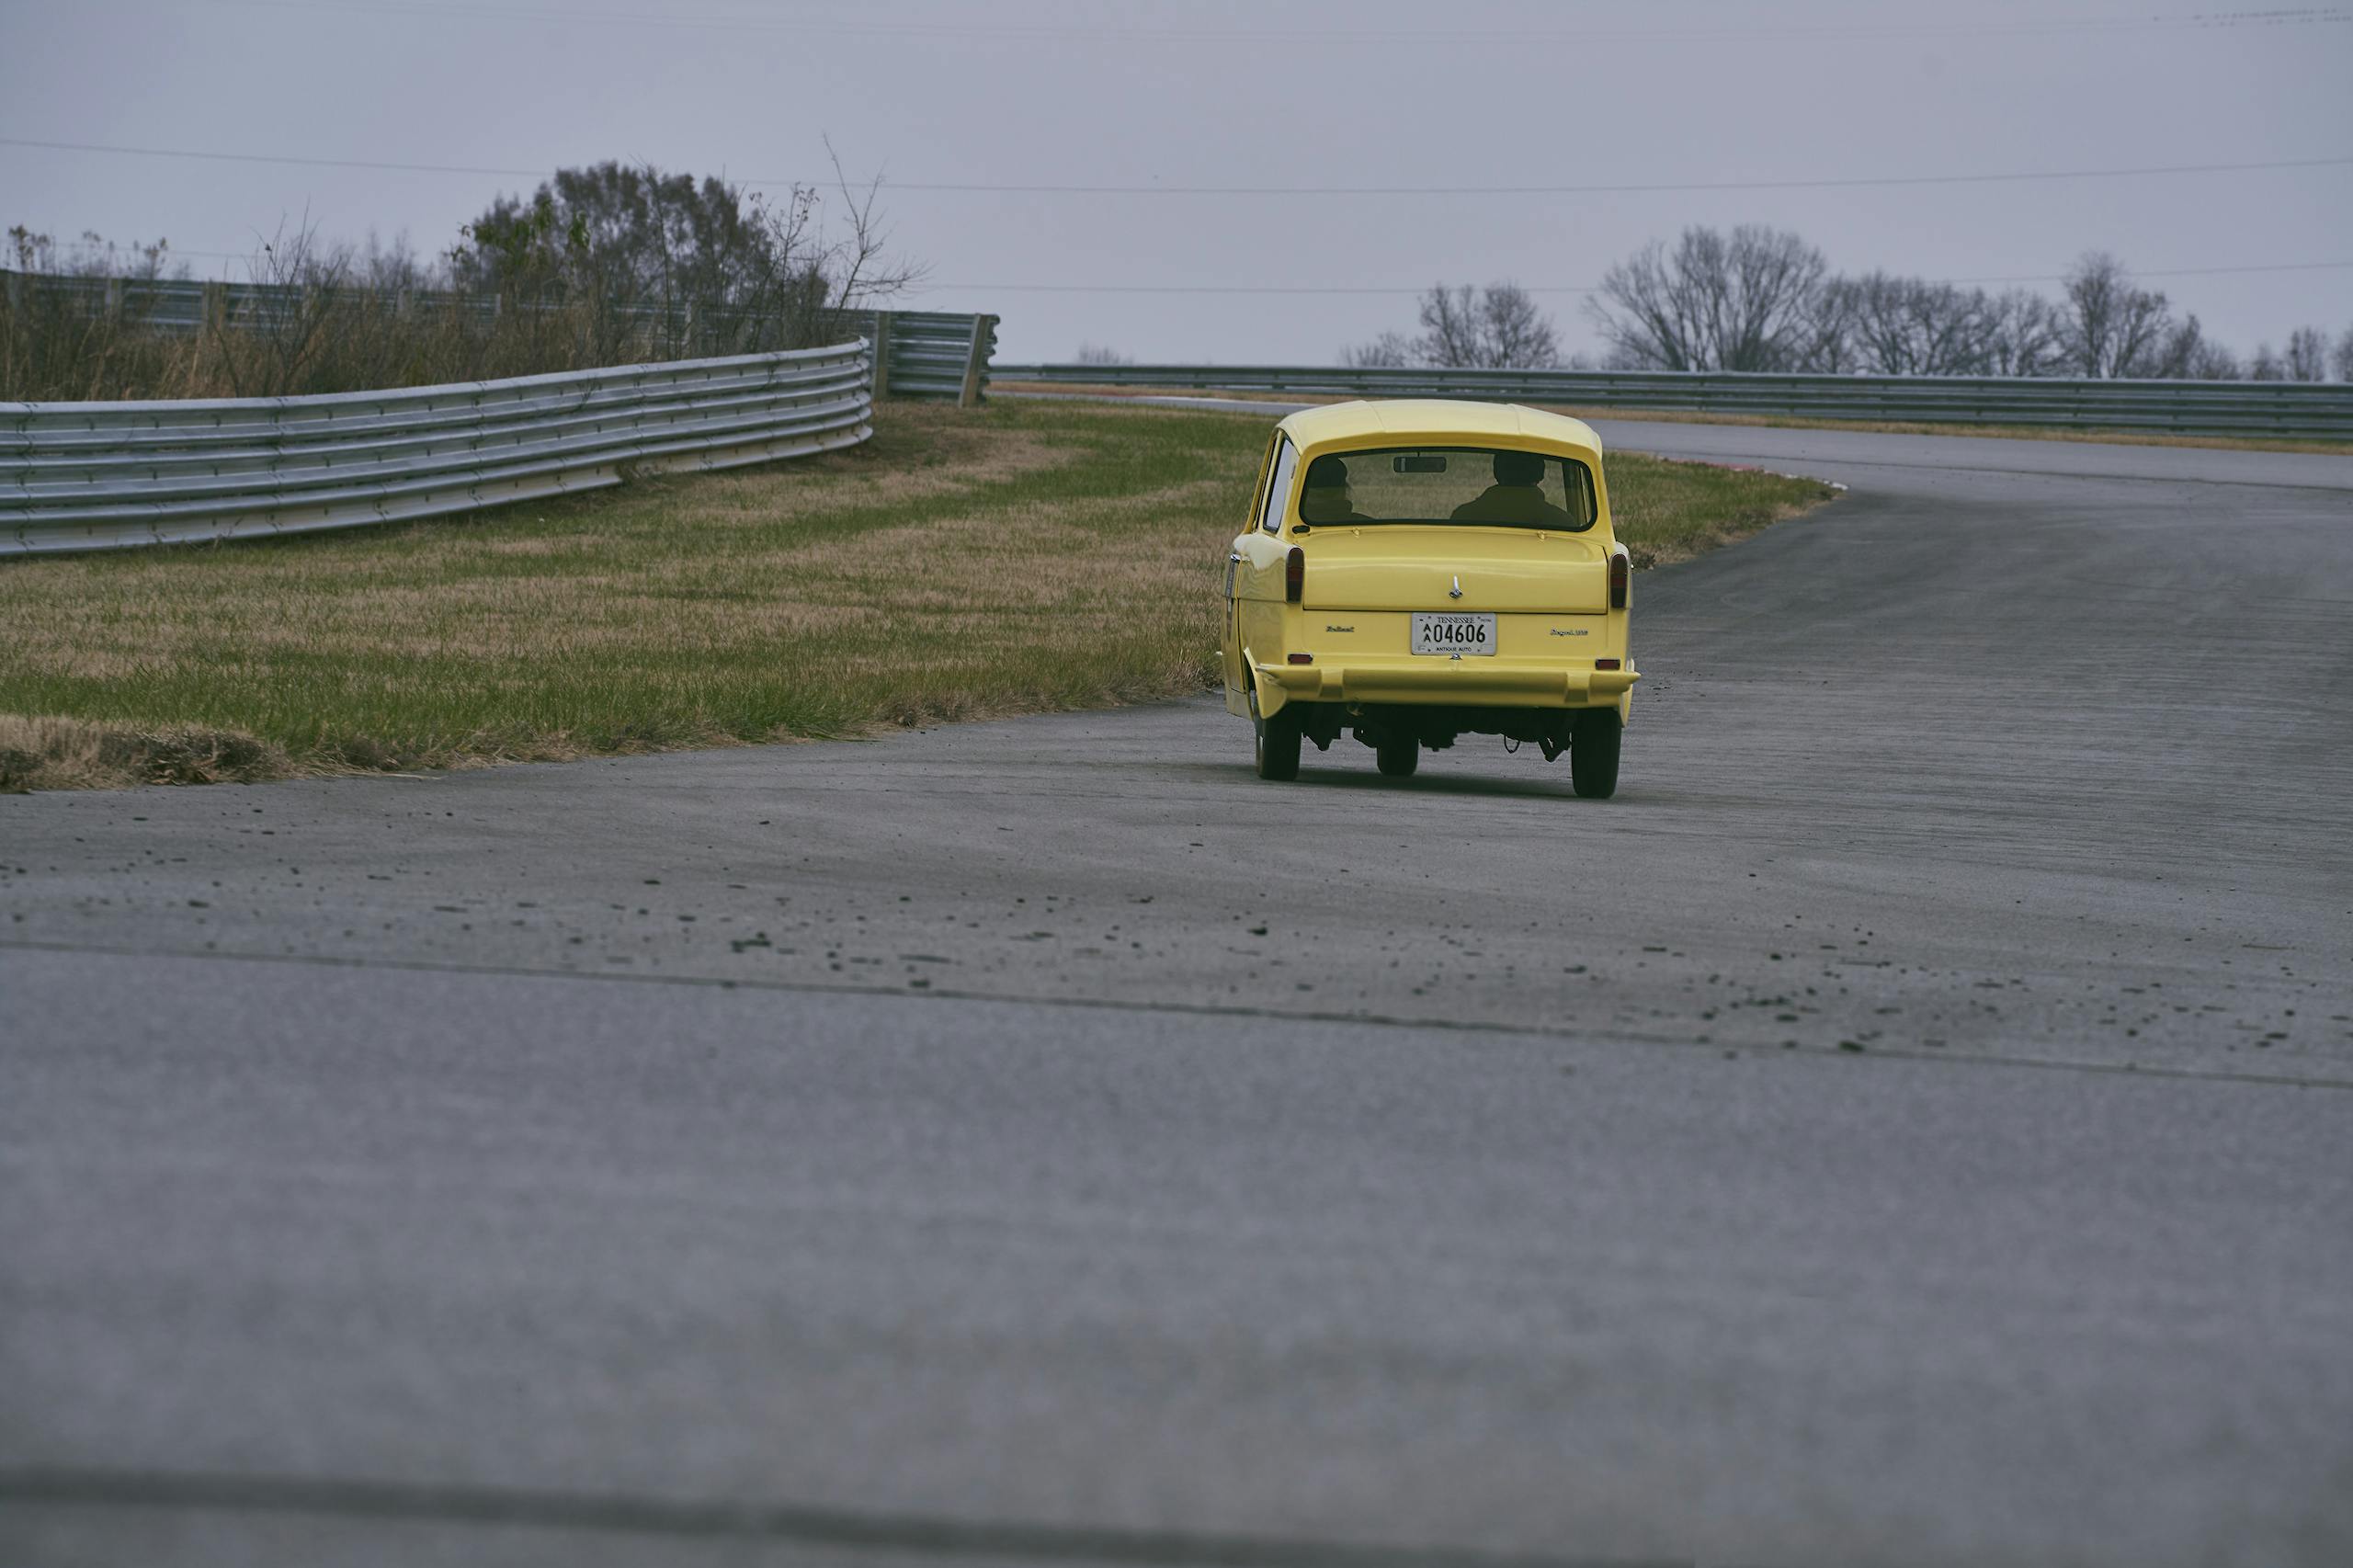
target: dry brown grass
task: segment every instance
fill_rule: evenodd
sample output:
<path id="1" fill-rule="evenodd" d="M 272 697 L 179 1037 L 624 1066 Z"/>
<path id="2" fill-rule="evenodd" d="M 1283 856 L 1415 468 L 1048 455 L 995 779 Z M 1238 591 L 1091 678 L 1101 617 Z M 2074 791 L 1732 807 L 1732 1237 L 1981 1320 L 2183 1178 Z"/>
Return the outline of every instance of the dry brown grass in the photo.
<path id="1" fill-rule="evenodd" d="M 180 724 L 153 728 L 66 718 L 0 714 L 0 791 L 17 792 L 44 789 L 117 788 L 153 783 L 252 782 L 290 776 L 294 766 L 282 749 L 245 733 Z"/>
<path id="2" fill-rule="evenodd" d="M 1646 410 L 1538 403 L 1526 405 L 1582 419 L 1946 436 L 2141 446 L 2353 455 L 2353 441 L 2169 435 L 2118 430 L 1803 418 L 1666 410 Z M 1166 395 L 1206 396 L 1244 401 L 1327 405 L 1356 400 L 1356 395 L 1114 386 L 992 381 L 992 390 L 1002 392 L 1053 392 L 1111 400 L 1131 400 Z"/>

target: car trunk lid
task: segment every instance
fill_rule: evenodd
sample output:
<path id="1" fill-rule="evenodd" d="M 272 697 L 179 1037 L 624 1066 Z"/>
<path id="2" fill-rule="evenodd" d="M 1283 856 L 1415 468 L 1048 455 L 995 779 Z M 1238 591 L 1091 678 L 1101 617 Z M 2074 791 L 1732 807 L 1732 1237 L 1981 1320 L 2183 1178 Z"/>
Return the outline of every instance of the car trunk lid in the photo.
<path id="1" fill-rule="evenodd" d="M 1608 540 L 1585 535 L 1456 524 L 1436 525 L 1392 524 L 1355 527 L 1343 524 L 1313 528 L 1300 542 L 1305 557 L 1303 607 L 1310 608 L 1577 613 L 1605 611 L 1608 605 Z"/>

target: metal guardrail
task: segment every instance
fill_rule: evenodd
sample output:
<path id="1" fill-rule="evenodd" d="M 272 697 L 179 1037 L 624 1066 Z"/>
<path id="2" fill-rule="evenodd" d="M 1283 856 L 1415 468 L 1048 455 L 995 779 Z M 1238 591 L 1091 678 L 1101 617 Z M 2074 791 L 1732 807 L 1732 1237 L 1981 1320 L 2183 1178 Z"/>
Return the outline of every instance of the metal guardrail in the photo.
<path id="1" fill-rule="evenodd" d="M 875 376 L 864 340 L 835 347 L 392 391 L 290 398 L 0 404 L 0 554 L 74 551 L 264 536 L 422 518 L 618 483 L 631 472 L 722 469 L 835 449 L 868 439 Z"/>
<path id="2" fill-rule="evenodd" d="M 994 366 L 996 381 L 1160 389 L 1374 396 L 1428 396 L 1525 402 L 1631 413 L 1650 410 L 1847 420 L 2056 426 L 2160 433 L 2353 440 L 2353 384 L 2329 383 L 1801 375 L 1719 372 L 1648 372 L 1228 366 L 1031 364 Z"/>
<path id="3" fill-rule="evenodd" d="M 886 347 L 876 359 L 875 396 L 952 397 L 967 407 L 983 399 L 992 375 L 990 362 L 995 349 L 997 315 L 904 312 L 844 312 L 833 317 L 837 328 Z"/>
<path id="4" fill-rule="evenodd" d="M 38 300 L 63 303 L 87 315 L 108 314 L 163 334 L 195 334 L 210 325 L 226 330 L 261 328 L 297 319 L 303 304 L 301 287 L 186 279 L 89 277 L 0 271 L 6 304 L 13 312 Z M 919 312 L 841 311 L 830 313 L 829 330 L 840 338 L 861 337 L 882 347 L 877 357 L 877 396 L 957 398 L 969 405 L 984 395 L 998 320 L 995 315 Z M 614 307 L 619 317 L 654 328 L 662 344 L 705 350 L 745 342 L 741 331 L 757 321 L 756 312 L 730 308 L 698 308 L 675 301 Z M 506 307 L 494 296 L 430 290 L 381 292 L 356 287 L 350 292 L 377 298 L 381 307 L 402 314 L 456 311 L 480 324 L 489 324 Z"/>

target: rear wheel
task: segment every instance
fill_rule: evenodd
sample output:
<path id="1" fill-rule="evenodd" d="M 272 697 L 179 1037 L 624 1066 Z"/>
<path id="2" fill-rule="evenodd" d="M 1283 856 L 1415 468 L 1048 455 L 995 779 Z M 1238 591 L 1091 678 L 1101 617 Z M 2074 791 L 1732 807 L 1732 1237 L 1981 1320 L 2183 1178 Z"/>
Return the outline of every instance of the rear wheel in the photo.
<path id="1" fill-rule="evenodd" d="M 1298 714 L 1287 709 L 1270 717 L 1260 717 L 1256 720 L 1256 755 L 1257 776 L 1270 781 L 1288 781 L 1297 778 L 1302 735 Z"/>
<path id="2" fill-rule="evenodd" d="M 1573 787 L 1577 796 L 1589 799 L 1608 799 L 1614 792 L 1618 779 L 1623 727 L 1616 709 L 1588 710 L 1578 714 L 1573 728 L 1570 757 Z"/>
<path id="3" fill-rule="evenodd" d="M 1416 771 L 1420 748 L 1417 739 L 1409 737 L 1380 740 L 1375 745 L 1378 772 L 1385 776 L 1396 778 L 1409 777 Z"/>

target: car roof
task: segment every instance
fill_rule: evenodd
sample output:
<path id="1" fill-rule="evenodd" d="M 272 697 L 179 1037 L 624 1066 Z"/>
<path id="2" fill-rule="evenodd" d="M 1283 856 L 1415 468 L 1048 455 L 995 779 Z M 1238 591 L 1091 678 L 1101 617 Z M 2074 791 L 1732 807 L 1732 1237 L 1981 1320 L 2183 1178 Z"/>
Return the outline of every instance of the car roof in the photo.
<path id="1" fill-rule="evenodd" d="M 1400 399 L 1350 402 L 1300 411 L 1279 423 L 1307 456 L 1320 449 L 1361 446 L 1370 441 L 1400 440 L 1442 444 L 1496 439 L 1517 446 L 1573 449 L 1597 460 L 1602 448 L 1598 436 L 1582 420 L 1519 405 L 1445 399 Z"/>

